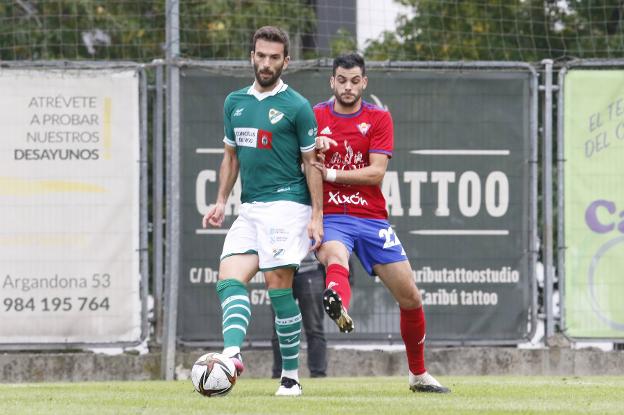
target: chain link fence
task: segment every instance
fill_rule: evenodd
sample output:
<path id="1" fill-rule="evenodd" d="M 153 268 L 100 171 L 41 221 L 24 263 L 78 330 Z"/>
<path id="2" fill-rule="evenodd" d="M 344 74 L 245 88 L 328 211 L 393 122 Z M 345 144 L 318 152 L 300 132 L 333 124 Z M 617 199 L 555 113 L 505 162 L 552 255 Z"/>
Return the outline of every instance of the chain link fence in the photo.
<path id="1" fill-rule="evenodd" d="M 180 53 L 182 57 L 211 60 L 247 58 L 251 34 L 262 25 L 277 25 L 289 32 L 292 42 L 292 58 L 309 59 L 333 55 L 341 51 L 358 49 L 371 60 L 429 60 L 442 61 L 463 60 L 538 61 L 542 59 L 585 58 L 612 58 L 622 56 L 624 45 L 622 22 L 624 4 L 618 0 L 382 0 L 378 1 L 346 0 L 335 2 L 327 0 L 179 0 Z M 164 56 L 166 19 L 172 13 L 166 6 L 177 2 L 125 0 L 0 0 L 0 60 L 127 60 L 145 62 Z"/>

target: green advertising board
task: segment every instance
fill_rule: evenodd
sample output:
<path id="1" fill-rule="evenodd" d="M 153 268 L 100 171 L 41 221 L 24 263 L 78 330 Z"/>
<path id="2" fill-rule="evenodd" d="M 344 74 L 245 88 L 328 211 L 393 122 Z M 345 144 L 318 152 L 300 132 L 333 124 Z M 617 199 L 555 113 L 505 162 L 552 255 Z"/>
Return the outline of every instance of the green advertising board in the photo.
<path id="1" fill-rule="evenodd" d="M 532 272 L 531 219 L 535 203 L 531 177 L 531 139 L 534 135 L 534 73 L 526 68 L 499 70 L 454 70 L 370 67 L 367 73 L 370 80 L 363 99 L 391 110 L 394 123 L 394 152 L 382 185 L 387 201 L 390 222 L 399 236 L 414 269 L 414 278 L 421 291 L 427 317 L 427 339 L 455 343 L 483 342 L 512 343 L 525 341 L 531 329 L 534 285 Z M 223 100 L 230 91 L 250 85 L 253 75 L 249 66 L 235 68 L 184 68 L 181 72 L 181 134 L 182 146 L 180 294 L 178 316 L 178 336 L 186 345 L 221 341 L 221 311 L 215 292 L 220 255 L 225 235 L 238 213 L 240 190 L 236 185 L 226 207 L 223 229 L 201 229 L 201 216 L 215 200 L 218 184 L 218 170 L 223 155 L 222 130 Z M 369 277 L 356 261 L 351 313 L 358 328 L 346 337 L 326 318 L 327 339 L 343 341 L 355 340 L 400 342 L 399 312 L 396 302 L 377 278 Z M 258 273 L 249 286 L 253 319 L 246 336 L 250 342 L 269 342 L 272 330 L 271 311 L 263 276 Z M 283 79 L 313 103 L 330 99 L 329 67 L 311 67 L 300 70 L 289 68 Z"/>
<path id="2" fill-rule="evenodd" d="M 563 310 L 563 324 L 566 335 L 577 338 L 624 338 L 624 216 L 624 70 L 585 70 L 575 69 L 567 73 L 564 80 L 563 133 L 564 159 L 564 226 L 565 254 Z"/>

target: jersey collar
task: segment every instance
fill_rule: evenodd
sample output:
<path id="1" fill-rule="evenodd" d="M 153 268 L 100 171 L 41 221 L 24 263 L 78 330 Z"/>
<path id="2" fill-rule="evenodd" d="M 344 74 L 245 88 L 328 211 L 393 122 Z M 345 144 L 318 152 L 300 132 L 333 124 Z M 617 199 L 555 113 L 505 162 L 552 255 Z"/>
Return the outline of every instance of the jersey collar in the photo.
<path id="1" fill-rule="evenodd" d="M 344 118 L 354 118 L 358 116 L 362 113 L 363 110 L 365 105 L 365 101 L 363 100 L 362 100 L 360 108 L 355 113 L 347 114 L 338 113 L 334 111 L 334 106 L 335 102 L 333 98 L 328 101 L 328 106 L 331 114 L 337 117 Z"/>
<path id="2" fill-rule="evenodd" d="M 261 101 L 267 97 L 274 96 L 279 93 L 285 91 L 289 86 L 283 82 L 280 78 L 278 82 L 273 90 L 264 92 L 259 92 L 255 89 L 256 81 L 250 87 L 247 92 L 247 94 L 252 95 L 259 101 Z"/>

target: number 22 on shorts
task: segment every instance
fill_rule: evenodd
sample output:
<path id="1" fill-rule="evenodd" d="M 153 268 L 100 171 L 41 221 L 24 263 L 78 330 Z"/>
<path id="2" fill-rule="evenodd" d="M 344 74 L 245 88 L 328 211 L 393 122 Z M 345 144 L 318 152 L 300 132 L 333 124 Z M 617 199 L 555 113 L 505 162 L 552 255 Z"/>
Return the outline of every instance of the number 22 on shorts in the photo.
<path id="1" fill-rule="evenodd" d="M 385 242 L 383 248 L 384 249 L 392 248 L 393 247 L 399 245 L 401 245 L 401 243 L 394 231 L 391 227 L 386 228 L 388 229 L 380 229 L 379 232 L 379 237 L 381 238 L 385 238 Z"/>

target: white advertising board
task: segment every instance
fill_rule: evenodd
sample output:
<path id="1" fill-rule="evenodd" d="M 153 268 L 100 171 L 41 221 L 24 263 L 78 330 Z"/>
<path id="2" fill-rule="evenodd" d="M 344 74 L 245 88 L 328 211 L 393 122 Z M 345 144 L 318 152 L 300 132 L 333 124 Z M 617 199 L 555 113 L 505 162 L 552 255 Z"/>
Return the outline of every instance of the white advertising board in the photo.
<path id="1" fill-rule="evenodd" d="M 136 70 L 64 70 L 0 69 L 0 343 L 98 343 L 137 342 L 141 336 L 141 311 L 139 257 L 139 182 L 140 178 L 139 75 Z"/>

